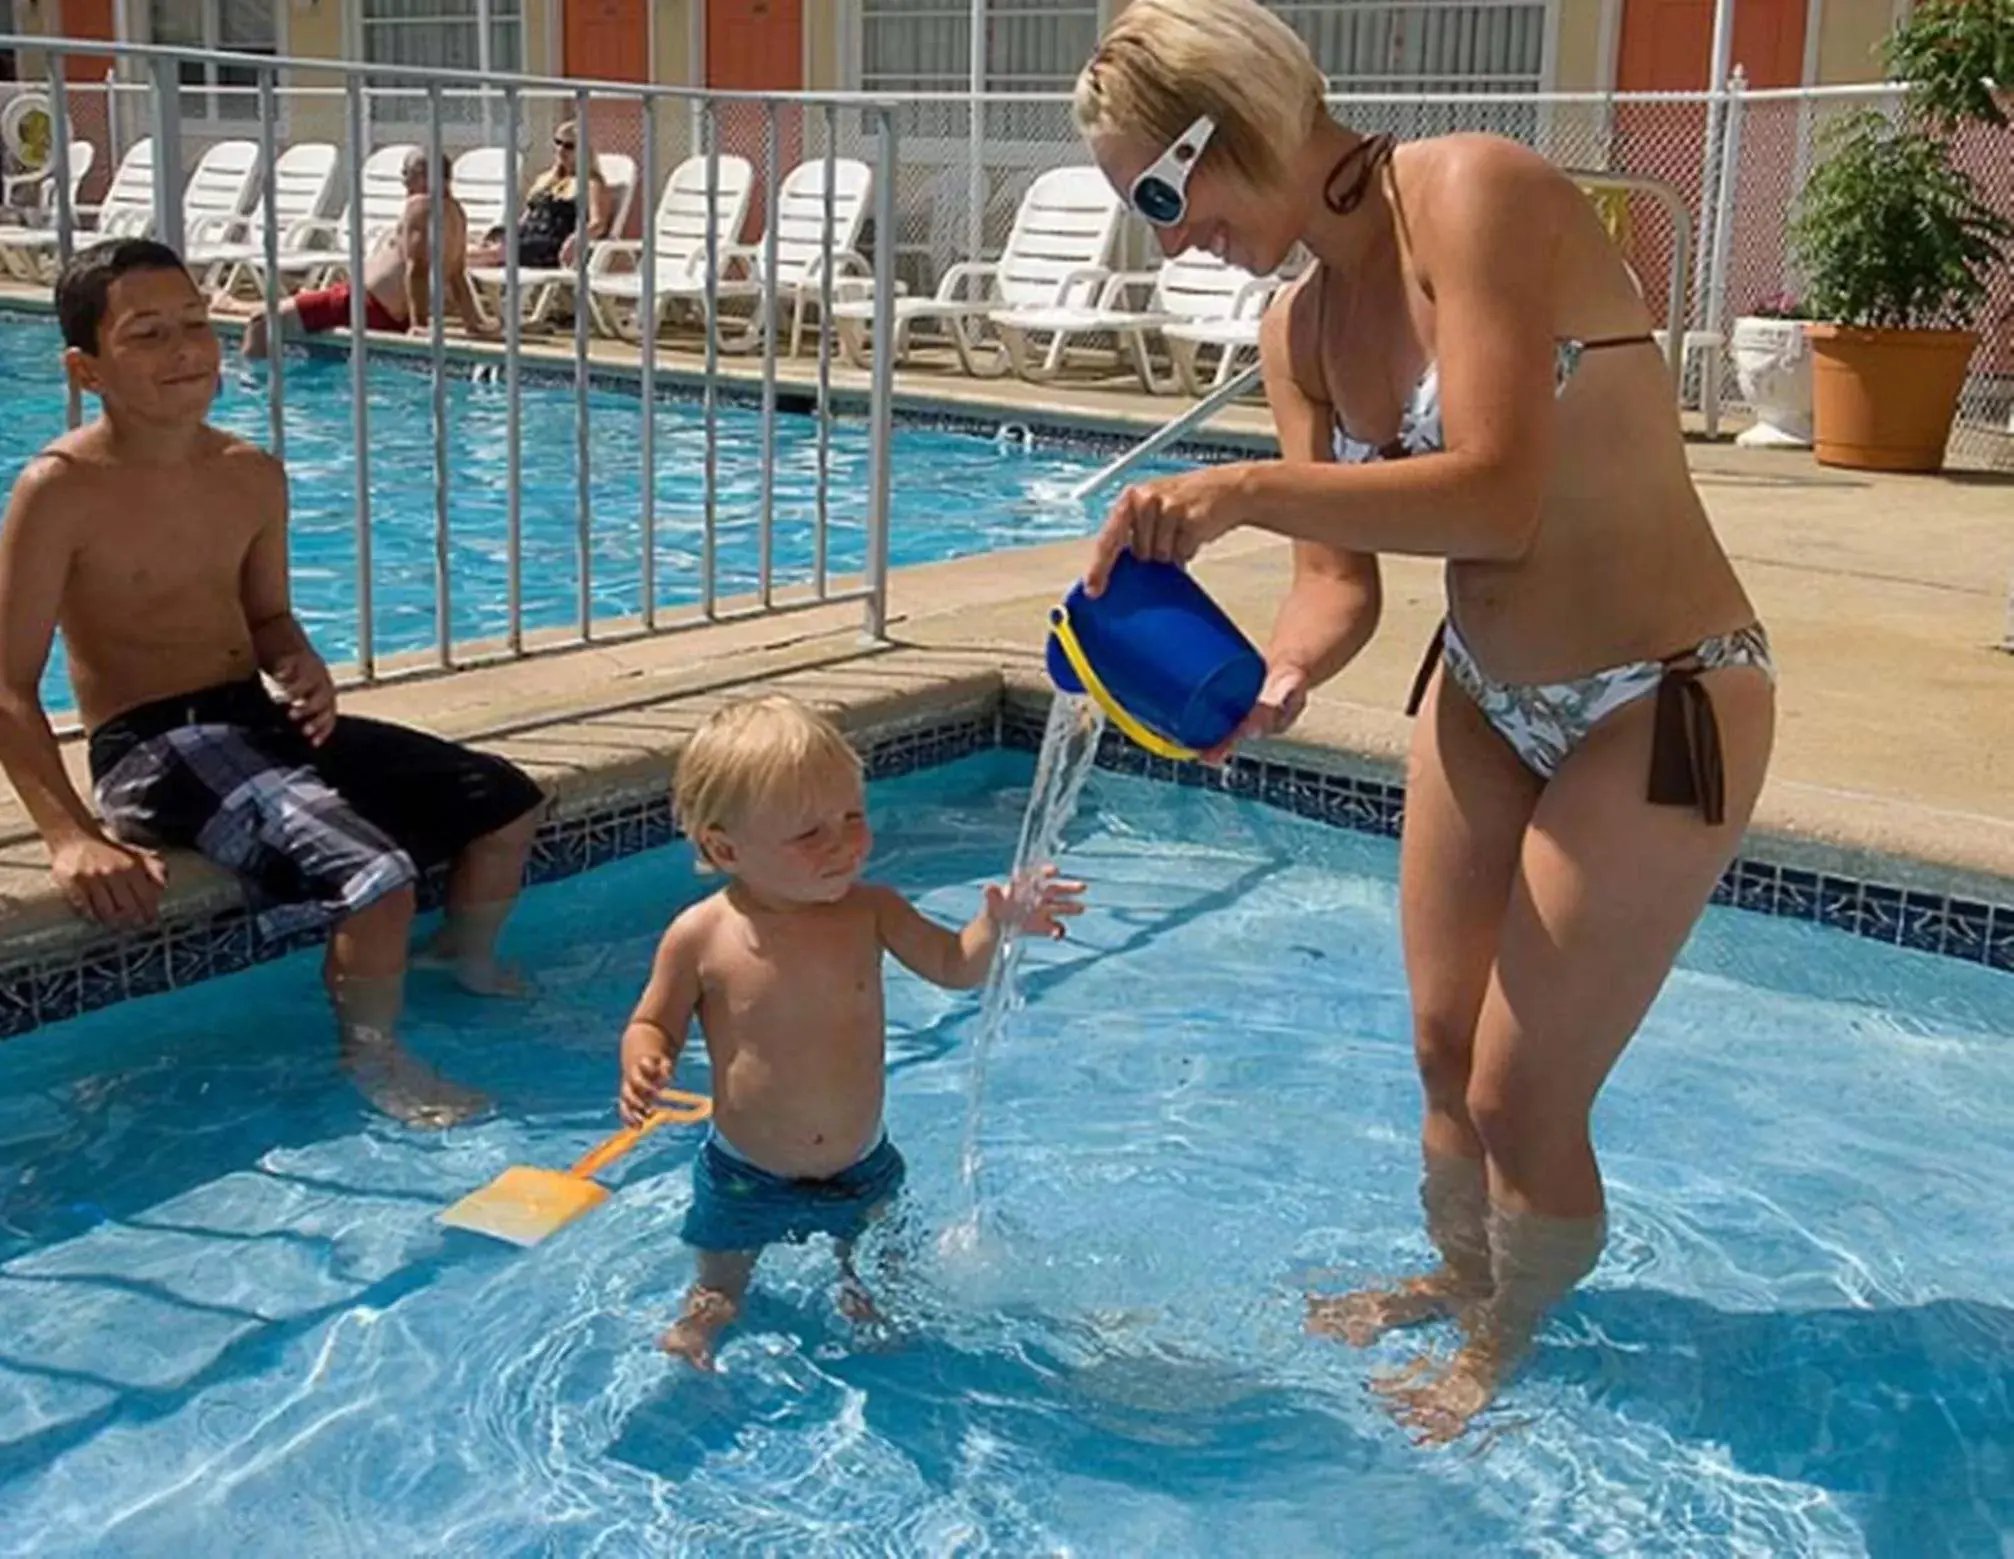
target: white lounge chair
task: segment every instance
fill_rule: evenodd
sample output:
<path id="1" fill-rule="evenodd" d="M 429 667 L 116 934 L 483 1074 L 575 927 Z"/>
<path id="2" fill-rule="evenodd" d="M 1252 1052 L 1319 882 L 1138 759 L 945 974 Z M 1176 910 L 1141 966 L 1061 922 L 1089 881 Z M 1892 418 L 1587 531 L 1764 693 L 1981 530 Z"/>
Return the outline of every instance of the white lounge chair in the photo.
<path id="1" fill-rule="evenodd" d="M 349 215 L 301 220 L 290 234 L 283 234 L 278 266 L 283 287 L 320 285 L 347 271 L 349 260 Z M 407 198 L 403 173 L 405 161 L 418 148 L 405 142 L 382 147 L 367 158 L 360 173 L 363 190 L 363 249 L 367 257 L 398 224 Z M 264 273 L 263 243 L 247 243 L 244 264 L 256 274 Z M 338 195 L 348 182 L 338 178 Z"/>
<path id="2" fill-rule="evenodd" d="M 261 188 L 258 144 L 246 138 L 215 142 L 203 151 L 183 190 L 182 245 L 184 252 L 210 244 L 246 242 L 249 217 Z"/>
<path id="3" fill-rule="evenodd" d="M 703 297 L 707 239 L 707 158 L 693 155 L 679 164 L 667 179 L 654 212 L 655 250 L 652 332 L 657 332 L 674 303 Z M 590 252 L 589 305 L 600 331 L 632 340 L 640 339 L 642 324 L 636 317 L 642 303 L 641 242 L 634 240 L 603 240 Z M 752 195 L 754 173 L 748 159 L 724 153 L 716 159 L 714 240 L 722 269 L 738 244 Z M 627 257 L 630 269 L 615 268 Z"/>
<path id="4" fill-rule="evenodd" d="M 184 248 L 219 239 L 240 238 L 258 188 L 258 145 L 248 140 L 225 140 L 208 146 L 184 185 L 182 210 Z M 131 148 L 97 213 L 97 226 L 87 235 L 75 235 L 78 246 L 108 238 L 145 235 L 153 230 L 155 183 L 151 137 Z M 37 263 L 52 266 L 57 247 L 55 232 L 37 229 L 15 238 L 22 250 L 32 250 Z"/>
<path id="5" fill-rule="evenodd" d="M 14 209 L 10 214 L 19 221 L 15 227 L 0 227 L 0 272 L 27 281 L 37 281 L 36 264 L 40 256 L 33 250 L 10 252 L 8 237 L 36 231 L 53 233 L 60 212 L 56 194 L 56 170 L 52 167 L 43 171 L 34 185 L 34 203 L 27 207 Z M 68 148 L 70 209 L 75 217 L 81 188 L 95 162 L 96 147 L 91 141 L 76 141 Z"/>
<path id="6" fill-rule="evenodd" d="M 73 206 L 73 215 L 78 225 L 72 240 L 78 248 L 108 238 L 143 235 L 152 230 L 154 215 L 153 141 L 150 136 L 135 142 L 124 155 L 101 202 L 90 206 Z M 48 280 L 54 273 L 59 238 L 53 227 L 0 230 L 0 262 L 12 274 L 31 283 Z"/>
<path id="7" fill-rule="evenodd" d="M 898 362 L 908 353 L 913 326 L 926 321 L 939 324 L 967 373 L 994 378 L 1007 372 L 1012 362 L 1002 342 L 981 340 L 980 326 L 996 310 L 1068 308 L 1093 305 L 1109 278 L 1125 206 L 1104 175 L 1095 166 L 1051 169 L 1036 178 L 1021 201 L 1005 246 L 996 261 L 955 263 L 945 273 L 932 297 L 899 297 L 894 300 L 894 347 Z M 878 309 L 870 289 L 850 280 L 843 284 L 833 310 L 835 328 L 848 360 L 867 367 L 867 337 Z"/>
<path id="8" fill-rule="evenodd" d="M 452 169 L 452 192 L 464 210 L 471 242 L 479 241 L 487 233 L 502 226 L 506 204 L 504 150 L 499 147 L 477 147 L 464 152 L 454 159 Z"/>
<path id="9" fill-rule="evenodd" d="M 824 219 L 827 163 L 821 156 L 801 163 L 786 176 L 775 196 L 770 216 L 778 240 L 774 289 L 779 309 L 788 305 L 793 313 L 788 355 L 797 356 L 807 315 L 820 304 L 824 271 Z M 836 158 L 832 165 L 832 264 L 835 287 L 840 276 L 870 276 L 870 268 L 856 250 L 868 215 L 873 176 L 870 166 L 855 158 Z M 720 339 L 721 349 L 738 353 L 757 349 L 773 322 L 766 319 L 760 301 L 764 293 L 765 242 L 731 248 L 721 255 L 716 292 L 717 300 L 756 300 L 742 330 Z M 704 305 L 703 257 L 699 275 L 676 283 L 669 289 L 679 301 Z"/>
<path id="10" fill-rule="evenodd" d="M 1684 382 L 1688 368 L 1695 357 L 1700 358 L 1700 402 L 1705 434 L 1710 440 L 1717 437 L 1720 420 L 1722 363 L 1727 341 L 1725 332 L 1703 329 L 1684 329 L 1681 340 L 1680 380 L 1675 389 L 1683 404 Z M 1652 336 L 1660 353 L 1668 353 L 1670 336 L 1668 327 L 1653 328 Z M 1634 266 L 1625 260 L 1624 267 L 1640 297 L 1645 296 L 1641 279 Z M 1660 306 L 1646 302 L 1655 316 Z"/>
<path id="11" fill-rule="evenodd" d="M 1158 329 L 1174 368 L 1177 388 L 1193 397 L 1229 382 L 1243 353 L 1258 351 L 1261 322 L 1267 306 L 1286 279 L 1278 275 L 1259 277 L 1204 252 L 1191 250 L 1164 263 L 1158 273 L 1152 306 L 1165 315 Z M 1214 348 L 1219 356 L 1207 387 L 1202 374 L 1202 353 Z"/>
<path id="12" fill-rule="evenodd" d="M 293 145 L 277 157 L 273 171 L 273 206 L 282 261 L 301 249 L 310 238 L 327 235 L 340 198 L 340 150 L 326 141 Z M 259 285 L 264 272 L 265 249 L 263 240 L 265 201 L 262 196 L 248 217 L 245 237 L 233 242 L 192 243 L 186 256 L 188 265 L 219 300 L 231 296 L 240 280 L 248 278 Z"/>
<path id="13" fill-rule="evenodd" d="M 34 173 L 8 176 L 9 193 L 3 210 L 8 220 L 32 226 L 45 226 L 54 221 L 57 207 L 56 192 L 57 174 L 52 154 L 51 164 Z M 77 210 L 82 184 L 95 164 L 96 146 L 92 141 L 79 139 L 68 144 L 70 205 L 73 213 Z M 31 201 L 25 206 L 15 204 L 14 192 L 22 187 L 31 190 Z"/>
<path id="14" fill-rule="evenodd" d="M 1682 402 L 1685 379 L 1694 356 L 1701 357 L 1701 406 L 1707 437 L 1718 436 L 1722 366 L 1727 339 L 1723 332 L 1703 329 L 1683 329 L 1680 344 L 1679 383 L 1674 387 Z M 1630 197 L 1626 191 L 1578 180 L 1579 187 L 1596 208 L 1611 239 L 1626 256 L 1631 246 Z M 1625 257 L 1623 266 L 1639 296 L 1644 298 L 1655 320 L 1664 306 L 1645 297 L 1642 279 L 1634 265 Z M 1670 319 L 1651 333 L 1661 354 L 1670 351 Z"/>
<path id="15" fill-rule="evenodd" d="M 1154 272 L 1120 273 L 1109 278 L 1096 304 L 994 311 L 988 319 L 1001 336 L 1017 375 L 1040 383 L 1060 372 L 1072 341 L 1087 335 L 1115 336 L 1120 357 L 1128 357 L 1148 394 L 1183 388 L 1197 394 L 1197 356 L 1205 345 L 1226 349 L 1216 377 L 1219 384 L 1228 378 L 1230 359 L 1240 347 L 1256 347 L 1259 321 L 1266 301 L 1282 282 L 1276 277 L 1258 278 L 1203 251 L 1190 250 L 1167 260 Z M 1168 343 L 1176 370 L 1166 382 L 1156 375 L 1147 339 L 1151 331 L 1167 336 L 1171 328 L 1175 333 Z M 1151 288 L 1145 309 L 1122 307 L 1128 287 Z M 1037 353 L 1033 338 L 1048 336 L 1047 349 Z"/>
<path id="16" fill-rule="evenodd" d="M 0 169 L 10 165 L 18 171 L 0 172 L 0 209 L 15 210 L 18 192 L 28 188 L 39 189 L 51 170 L 40 160 L 46 156 L 53 162 L 54 115 L 48 93 L 33 89 L 18 89 L 10 82 L 7 89 L 11 94 L 0 103 L 0 155 Z"/>
<path id="17" fill-rule="evenodd" d="M 526 323 L 543 323 L 560 296 L 572 289 L 577 273 L 572 266 L 536 267 L 520 266 L 518 273 Z M 635 190 L 636 170 L 634 158 L 618 153 L 594 153 L 611 201 L 610 233 L 621 234 L 626 228 Z M 505 266 L 473 266 L 469 272 L 471 283 L 480 297 L 499 308 L 506 280 Z M 598 242 L 589 249 L 588 268 L 593 276 L 603 245 Z M 472 241 L 482 236 L 471 227 Z"/>

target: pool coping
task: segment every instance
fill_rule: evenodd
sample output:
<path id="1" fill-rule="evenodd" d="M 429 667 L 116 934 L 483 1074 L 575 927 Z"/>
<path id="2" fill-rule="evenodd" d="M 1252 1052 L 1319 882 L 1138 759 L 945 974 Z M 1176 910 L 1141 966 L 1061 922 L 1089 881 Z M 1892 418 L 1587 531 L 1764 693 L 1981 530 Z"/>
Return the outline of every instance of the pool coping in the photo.
<path id="1" fill-rule="evenodd" d="M 606 620 L 585 646 L 563 629 L 528 632 L 527 640 L 559 652 L 528 661 L 459 659 L 449 676 L 418 651 L 381 661 L 386 678 L 355 707 L 505 752 L 540 773 L 556 796 L 531 875 L 550 881 L 671 839 L 667 783 L 685 732 L 726 692 L 780 681 L 833 708 L 868 751 L 875 774 L 907 772 L 984 748 L 1032 746 L 1050 692 L 1041 671 L 1039 621 L 1048 581 L 1076 564 L 1056 552 L 985 556 L 895 571 L 891 620 L 909 623 L 910 643 L 834 650 L 833 634 L 858 610 L 825 606 L 783 622 L 661 624 L 656 636 L 627 636 Z M 1843 928 L 1862 937 L 2014 970 L 2014 854 L 2005 820 L 1954 812 L 1871 787 L 1858 793 L 1787 779 L 1773 783 L 1715 902 Z M 109 937 L 75 917 L 52 887 L 39 841 L 18 831 L 0 841 L 0 1038 L 134 996 L 177 987 L 292 949 L 256 947 L 235 885 L 194 857 L 176 856 L 162 925 L 134 938 Z M 1392 709 L 1332 697 L 1314 702 L 1294 734 L 1258 744 L 1223 774 L 1157 761 L 1109 735 L 1100 759 L 1107 768 L 1248 797 L 1331 825 L 1393 836 L 1402 817 L 1405 726 Z M 423 372 L 430 359 L 425 341 L 372 341 L 371 354 Z M 705 376 L 666 370 L 660 394 L 672 400 L 703 392 Z M 497 687 L 534 666 L 564 667 L 564 693 L 546 684 Z M 980 432 L 964 403 L 914 420 Z M 738 386 L 716 388 L 760 404 L 759 367 L 740 367 Z M 589 371 L 635 393 L 635 367 L 594 362 Z M 571 358 L 551 354 L 535 371 L 571 387 Z M 456 361 L 478 363 L 494 353 L 456 343 Z M 1137 437 L 1147 418 L 1099 417 Z M 346 360 L 348 344 L 339 336 L 310 345 Z M 910 398 L 927 406 L 945 399 L 928 380 Z M 1393 610 L 1408 587 L 1394 576 Z"/>
<path id="2" fill-rule="evenodd" d="M 1033 671 L 894 648 L 864 656 L 877 675 L 867 682 L 827 658 L 755 673 L 721 665 L 695 687 L 646 706 L 670 721 L 636 743 L 620 763 L 584 764 L 554 785 L 528 873 L 531 885 L 553 882 L 675 841 L 668 782 L 687 735 L 708 709 L 730 695 L 778 686 L 825 708 L 843 724 L 875 780 L 921 771 L 987 750 L 1038 750 L 1051 694 Z M 1777 830 L 1753 830 L 1712 896 L 1714 904 L 1833 927 L 1864 938 L 2014 973 L 2014 882 Z M 320 943 L 319 932 L 268 942 L 259 938 L 235 884 L 200 861 L 176 854 L 173 893 L 158 925 L 138 935 L 108 935 L 58 908 L 36 933 L 0 942 L 0 1038 L 16 1036 L 125 1000 L 182 988 Z M 1177 786 L 1223 792 L 1346 831 L 1396 838 L 1402 826 L 1405 793 L 1397 764 L 1387 756 L 1333 746 L 1271 742 L 1219 770 L 1152 757 L 1109 728 L 1097 753 L 1100 768 Z M 523 724 L 470 744 L 507 752 Z M 438 898 L 438 873 L 423 892 L 423 903 Z"/>

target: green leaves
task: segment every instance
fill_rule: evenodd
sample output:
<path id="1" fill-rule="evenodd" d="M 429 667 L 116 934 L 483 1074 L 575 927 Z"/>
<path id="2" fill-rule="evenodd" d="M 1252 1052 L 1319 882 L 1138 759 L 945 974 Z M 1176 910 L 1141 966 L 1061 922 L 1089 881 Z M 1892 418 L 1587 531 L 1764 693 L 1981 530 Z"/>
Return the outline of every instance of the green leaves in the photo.
<path id="1" fill-rule="evenodd" d="M 1885 49 L 1890 74 L 1910 84 L 1912 109 L 1931 125 L 1946 134 L 1969 121 L 2005 131 L 2009 118 L 1990 83 L 1997 83 L 2000 94 L 2014 93 L 2014 0 L 1925 0 L 1892 32 Z"/>
<path id="2" fill-rule="evenodd" d="M 1952 165 L 1947 144 L 1908 118 L 1896 123 L 1878 111 L 1862 109 L 1829 126 L 1821 138 L 1825 158 L 1806 183 L 1790 233 L 1794 261 L 1808 283 L 1810 316 L 1851 326 L 1898 328 L 1964 328 L 1987 293 L 1986 276 L 2013 231 L 2006 220 L 1982 203 L 1970 178 Z"/>

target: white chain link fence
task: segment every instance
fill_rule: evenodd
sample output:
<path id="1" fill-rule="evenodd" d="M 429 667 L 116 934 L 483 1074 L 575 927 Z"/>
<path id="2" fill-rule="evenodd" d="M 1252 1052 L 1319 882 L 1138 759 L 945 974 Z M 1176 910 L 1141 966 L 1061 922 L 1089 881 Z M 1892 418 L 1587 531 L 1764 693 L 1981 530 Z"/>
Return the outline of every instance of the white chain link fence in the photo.
<path id="1" fill-rule="evenodd" d="M 1706 393 L 1709 362 L 1724 411 L 1743 410 L 1726 340 L 1741 314 L 1801 288 L 1786 251 L 1789 215 L 1827 121 L 1856 108 L 1897 104 L 1892 86 L 1743 93 L 1738 85 L 1720 94 L 1548 94 L 1520 91 L 1351 93 L 1332 98 L 1332 112 L 1354 127 L 1414 138 L 1458 131 L 1485 131 L 1523 141 L 1570 170 L 1648 175 L 1675 185 L 1692 212 L 1694 229 L 1685 394 L 1696 403 Z M 906 93 L 899 119 L 898 276 L 913 291 L 928 291 L 955 261 L 1000 250 L 1028 184 L 1044 169 L 1088 160 L 1064 94 Z M 729 101 L 712 109 L 715 145 L 749 159 L 761 191 L 773 139 L 781 172 L 826 152 L 875 160 L 871 116 L 849 109 Z M 1956 467 L 2014 469 L 2014 265 L 1997 269 L 1949 458 Z M 80 197 L 88 203 L 104 190 L 123 149 L 149 133 L 153 122 L 147 85 L 78 82 L 69 91 L 73 135 L 96 144 L 96 163 Z M 1604 214 L 1660 315 L 1671 267 L 1672 233 L 1655 201 L 1615 196 Z M 217 138 L 257 136 L 256 96 L 248 89 L 184 85 L 180 102 L 184 168 Z M 346 140 L 341 89 L 300 83 L 281 87 L 280 141 Z M 506 120 L 503 94 L 442 93 L 443 139 L 452 153 L 500 141 Z M 368 97 L 369 146 L 426 141 L 429 109 L 424 91 L 373 89 Z M 1957 158 L 1996 208 L 2014 218 L 2014 159 L 1988 130 L 1961 134 Z M 571 94 L 523 92 L 519 97 L 521 169 L 526 182 L 547 163 L 552 129 L 578 111 Z M 621 153 L 641 172 L 645 117 L 637 101 L 598 100 L 590 106 L 588 137 L 597 154 Z M 705 145 L 700 108 L 661 102 L 656 111 L 658 180 Z M 1122 264 L 1149 264 L 1156 255 L 1145 227 L 1130 223 Z M 624 235 L 635 237 L 656 193 L 637 191 Z M 760 192 L 750 210 L 745 239 L 759 242 L 765 218 Z M 8 95 L 44 89 L 38 82 L 0 86 L 0 110 Z"/>
<path id="2" fill-rule="evenodd" d="M 1891 85 L 1809 91 L 1734 91 L 1729 95 L 1728 142 L 1734 173 L 1726 220 L 1719 225 L 1717 271 L 1723 325 L 1773 300 L 1801 298 L 1803 287 L 1788 254 L 1787 226 L 1795 198 L 1822 147 L 1825 127 L 1847 114 L 1870 108 L 1892 113 L 1902 106 L 1902 92 Z M 1983 339 L 1973 358 L 1947 458 L 1953 466 L 2014 471 L 2014 256 L 2009 256 L 1989 276 L 1988 299 L 1972 323 Z M 1954 137 L 1953 164 L 1971 176 L 1986 204 L 2014 222 L 2014 161 L 2007 132 L 1971 125 Z"/>

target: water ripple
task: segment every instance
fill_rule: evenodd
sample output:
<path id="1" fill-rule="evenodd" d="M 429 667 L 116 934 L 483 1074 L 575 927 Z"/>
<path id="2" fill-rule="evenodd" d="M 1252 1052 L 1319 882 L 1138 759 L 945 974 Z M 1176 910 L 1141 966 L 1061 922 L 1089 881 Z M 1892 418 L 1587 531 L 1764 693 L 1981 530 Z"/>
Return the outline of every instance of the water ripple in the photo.
<path id="1" fill-rule="evenodd" d="M 1080 936 L 1028 951 L 1024 1006 L 990 1058 L 983 1238 L 954 1242 L 972 1006 L 891 971 L 891 1123 L 913 1168 L 906 1215 L 862 1251 L 887 1326 L 863 1334 L 836 1314 L 829 1251 L 773 1250 L 711 1377 L 654 1352 L 694 1269 L 678 1238 L 697 1133 L 663 1132 L 608 1176 L 617 1194 L 595 1213 L 526 1252 L 437 1225 L 436 1210 L 510 1163 L 564 1164 L 609 1129 L 614 1043 L 668 908 L 702 890 L 682 850 L 659 851 L 529 895 L 510 936 L 541 973 L 542 997 L 515 1009 L 417 988 L 411 1043 L 497 1098 L 493 1116 L 435 1137 L 396 1129 L 364 1112 L 334 1072 L 311 956 L 99 1014 L 0 1049 L 0 1527 L 35 1554 L 542 1555 L 1301 1554 L 1994 1555 L 2014 1523 L 2014 1262 L 2004 1191 L 2014 1180 L 2014 981 L 1888 948 L 1715 912 L 1605 1093 L 1595 1126 L 1610 1185 L 1613 1237 L 1597 1273 L 1549 1323 L 1530 1368 L 1463 1446 L 1416 1452 L 1364 1391 L 1366 1375 L 1452 1341 L 1440 1327 L 1357 1354 L 1304 1334 L 1303 1296 L 1413 1269 L 1428 1256 L 1417 1209 L 1416 1098 L 1392 900 L 1392 850 L 1235 802 L 1098 774 L 1071 854 L 1098 886 Z M 945 921 L 968 913 L 1011 849 L 1028 765 L 999 756 L 874 787 L 887 872 Z"/>

